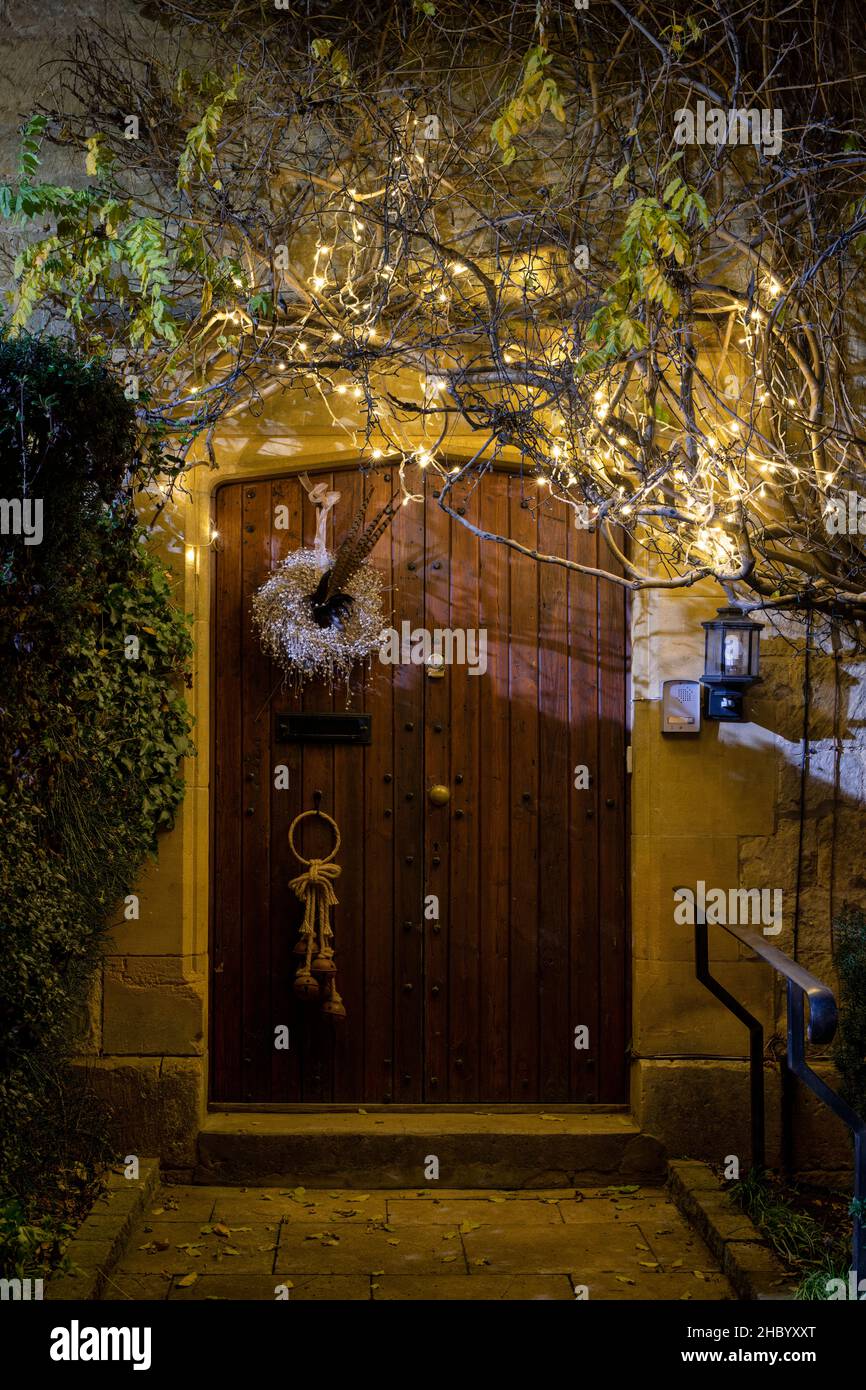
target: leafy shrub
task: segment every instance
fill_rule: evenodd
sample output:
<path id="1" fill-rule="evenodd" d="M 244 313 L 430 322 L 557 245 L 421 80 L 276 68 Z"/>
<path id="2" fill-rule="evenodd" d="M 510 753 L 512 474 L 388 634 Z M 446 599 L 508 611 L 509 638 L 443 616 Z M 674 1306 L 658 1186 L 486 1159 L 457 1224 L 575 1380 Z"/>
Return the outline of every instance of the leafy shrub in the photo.
<path id="1" fill-rule="evenodd" d="M 32 337 L 0 337 L 0 498 L 43 498 L 46 532 L 42 546 L 10 547 L 8 537 L 0 537 L 6 554 L 15 549 L 17 574 L 38 573 L 68 556 L 76 534 L 87 527 L 99 514 L 103 505 L 117 499 L 137 452 L 137 427 L 133 403 L 125 398 L 105 366 L 72 356 L 55 340 Z"/>
<path id="2" fill-rule="evenodd" d="M 866 1117 L 866 914 L 859 908 L 846 904 L 835 920 L 835 957 L 840 983 L 840 1021 L 833 1052 L 833 1059 L 840 1075 L 840 1094 L 861 1117 Z"/>
<path id="3" fill-rule="evenodd" d="M 130 498 L 135 479 L 135 425 L 129 402 L 104 369 L 72 357 L 59 346 L 26 339 L 0 342 L 0 485 L 6 497 L 22 495 L 25 482 L 44 501 L 45 531 L 42 545 L 25 547 L 20 536 L 0 536 L 0 795 L 4 842 L 0 866 L 0 1203 L 6 1222 L 42 1231 L 45 1212 L 62 1224 L 88 1189 L 94 1168 L 106 1156 L 102 1121 L 77 1081 L 71 1088 L 63 1066 L 80 1028 L 110 912 L 130 890 L 161 829 L 169 828 L 183 793 L 182 759 L 191 749 L 183 685 L 191 649 L 188 622 L 173 604 L 170 577 L 148 550 Z M 8 1259 L 18 1246 L 7 1230 L 1 1242 Z M 45 1252 L 47 1242 L 35 1236 L 26 1249 Z"/>

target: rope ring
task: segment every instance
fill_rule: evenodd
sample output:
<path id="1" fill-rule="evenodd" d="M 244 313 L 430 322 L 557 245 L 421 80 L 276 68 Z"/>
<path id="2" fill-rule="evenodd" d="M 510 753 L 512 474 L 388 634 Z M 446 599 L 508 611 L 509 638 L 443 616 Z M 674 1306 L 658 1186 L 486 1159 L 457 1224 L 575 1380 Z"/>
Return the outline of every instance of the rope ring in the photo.
<path id="1" fill-rule="evenodd" d="M 307 810 L 299 814 L 294 820 L 288 830 L 288 840 L 289 846 L 296 859 L 301 863 L 307 865 L 312 863 L 312 859 L 305 859 L 296 849 L 293 838 L 296 827 L 305 819 L 311 817 L 316 817 L 325 821 L 333 828 L 335 842 L 332 851 L 326 856 L 316 861 L 323 864 L 330 862 L 335 856 L 340 848 L 341 838 L 339 829 L 335 821 L 325 812 L 314 810 Z"/>

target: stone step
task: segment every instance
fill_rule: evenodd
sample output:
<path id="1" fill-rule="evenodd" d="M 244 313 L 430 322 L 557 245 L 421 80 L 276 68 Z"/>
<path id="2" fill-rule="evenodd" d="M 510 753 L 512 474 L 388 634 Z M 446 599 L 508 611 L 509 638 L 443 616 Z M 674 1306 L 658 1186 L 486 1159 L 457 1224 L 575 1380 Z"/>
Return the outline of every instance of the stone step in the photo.
<path id="1" fill-rule="evenodd" d="M 195 1183 L 204 1184 L 269 1185 L 387 1189 L 427 1186 L 431 1156 L 438 1159 L 440 1187 L 452 1189 L 493 1188 L 566 1188 L 578 1185 L 663 1181 L 666 1173 L 665 1151 L 657 1139 L 643 1133 L 625 1108 L 573 1107 L 527 1112 L 512 1108 L 487 1111 L 393 1110 L 376 1111 L 213 1112 L 200 1129 Z"/>

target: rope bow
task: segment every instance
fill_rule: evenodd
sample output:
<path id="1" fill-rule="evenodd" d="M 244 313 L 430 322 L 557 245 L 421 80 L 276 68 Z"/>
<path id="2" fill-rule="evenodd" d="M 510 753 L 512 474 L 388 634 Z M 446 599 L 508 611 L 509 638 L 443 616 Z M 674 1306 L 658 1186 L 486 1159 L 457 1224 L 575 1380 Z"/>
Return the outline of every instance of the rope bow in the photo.
<path id="1" fill-rule="evenodd" d="M 289 845 L 296 858 L 306 866 L 306 870 L 290 881 L 289 887 L 304 905 L 304 916 L 294 953 L 303 957 L 295 975 L 294 992 L 300 999 L 315 999 L 322 996 L 322 1011 L 340 1019 L 347 1015 L 337 988 L 330 910 L 339 903 L 332 884 L 341 873 L 340 867 L 331 861 L 340 846 L 340 834 L 335 822 L 322 812 L 304 812 L 293 821 L 288 833 Z M 328 858 L 305 860 L 298 853 L 293 842 L 293 832 L 300 821 L 309 815 L 317 815 L 331 824 L 335 834 L 335 846 Z"/>

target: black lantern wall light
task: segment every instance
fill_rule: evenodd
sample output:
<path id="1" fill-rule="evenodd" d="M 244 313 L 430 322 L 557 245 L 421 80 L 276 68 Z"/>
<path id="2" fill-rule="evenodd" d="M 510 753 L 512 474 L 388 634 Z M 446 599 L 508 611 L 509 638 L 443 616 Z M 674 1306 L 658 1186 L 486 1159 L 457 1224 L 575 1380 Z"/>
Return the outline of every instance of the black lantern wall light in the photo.
<path id="1" fill-rule="evenodd" d="M 759 647 L 761 624 L 744 617 L 740 609 L 732 607 L 720 608 L 716 618 L 702 623 L 705 633 L 705 668 L 700 683 L 707 688 L 706 717 L 713 720 L 744 721 L 743 697 L 745 691 L 759 679 Z"/>

